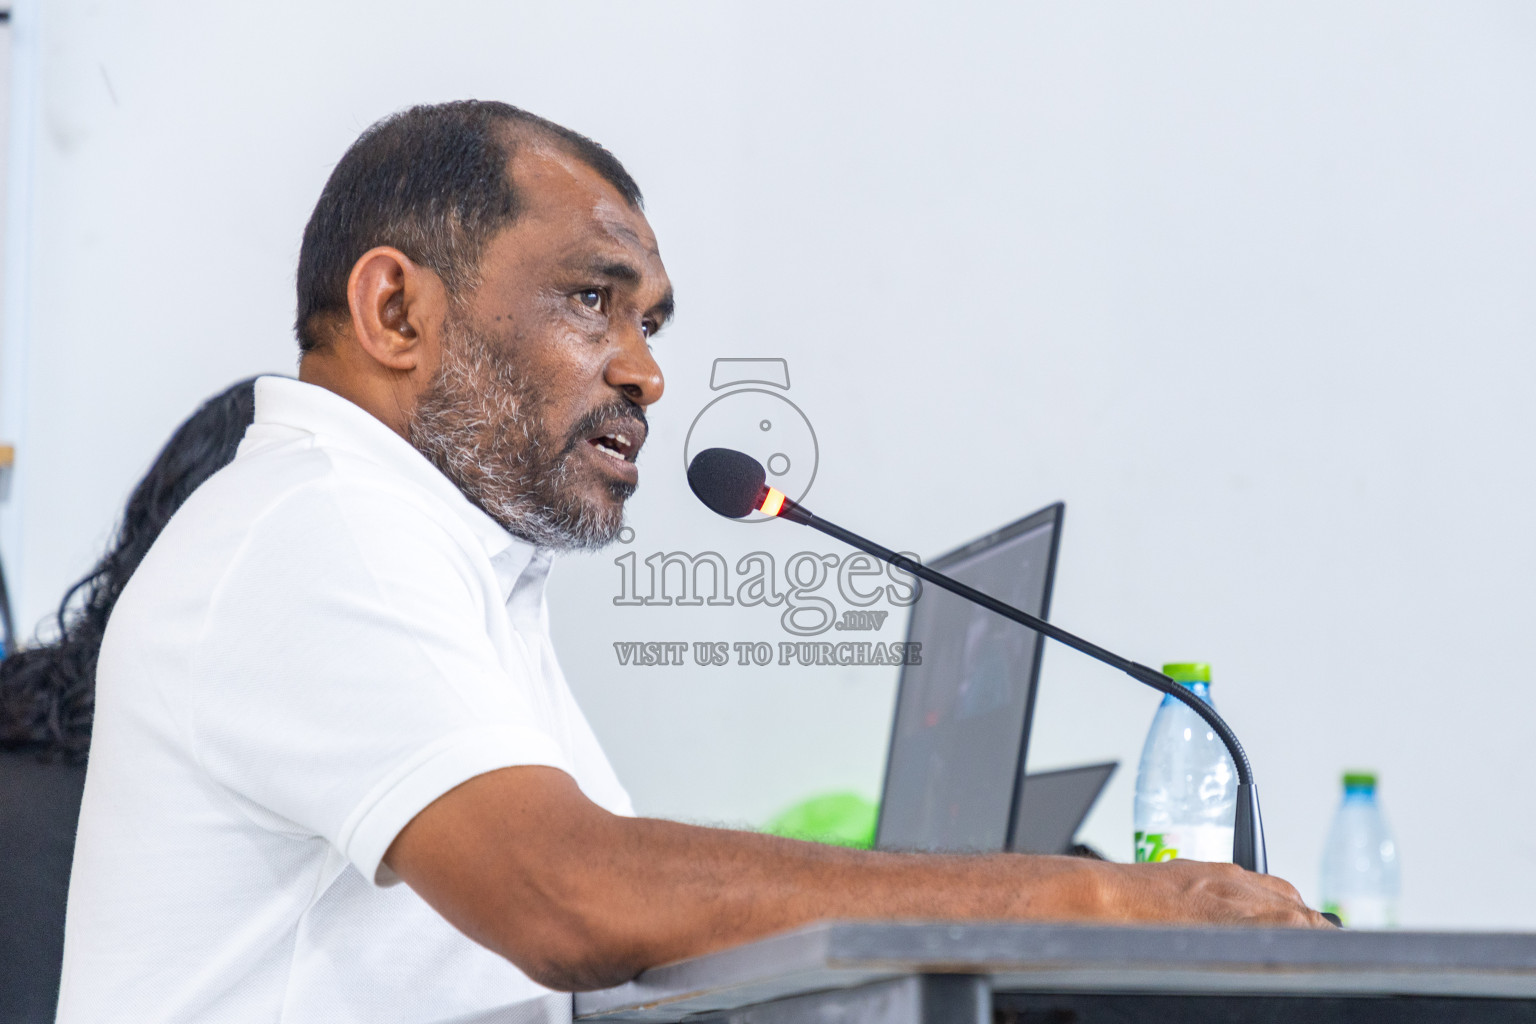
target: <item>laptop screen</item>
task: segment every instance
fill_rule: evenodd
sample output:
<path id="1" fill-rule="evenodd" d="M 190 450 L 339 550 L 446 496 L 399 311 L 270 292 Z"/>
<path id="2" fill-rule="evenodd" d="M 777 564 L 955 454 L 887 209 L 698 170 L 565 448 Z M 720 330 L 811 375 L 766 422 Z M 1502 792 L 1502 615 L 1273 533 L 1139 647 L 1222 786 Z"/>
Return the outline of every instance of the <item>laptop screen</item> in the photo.
<path id="1" fill-rule="evenodd" d="M 903 665 L 876 843 L 882 849 L 1000 852 L 1007 849 L 1022 771 L 1040 661 L 1041 639 L 1037 633 L 928 583 L 912 610 L 907 641 L 921 644 L 921 665 Z M 933 567 L 980 591 L 1040 617 L 1047 614 L 1063 506 L 1057 503 L 930 563 Z"/>

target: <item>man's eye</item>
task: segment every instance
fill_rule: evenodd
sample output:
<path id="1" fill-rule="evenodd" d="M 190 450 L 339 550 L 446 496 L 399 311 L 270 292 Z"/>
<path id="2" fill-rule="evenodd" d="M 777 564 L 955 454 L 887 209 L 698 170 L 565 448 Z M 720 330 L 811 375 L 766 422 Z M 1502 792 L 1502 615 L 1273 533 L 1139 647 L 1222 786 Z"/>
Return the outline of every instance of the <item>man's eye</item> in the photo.
<path id="1" fill-rule="evenodd" d="M 643 336 L 648 339 L 655 333 L 656 329 L 655 323 L 649 320 L 644 320 L 641 325 Z"/>
<path id="2" fill-rule="evenodd" d="M 605 293 L 599 289 L 588 289 L 577 293 L 578 300 L 587 307 L 600 312 L 604 311 L 605 301 Z"/>

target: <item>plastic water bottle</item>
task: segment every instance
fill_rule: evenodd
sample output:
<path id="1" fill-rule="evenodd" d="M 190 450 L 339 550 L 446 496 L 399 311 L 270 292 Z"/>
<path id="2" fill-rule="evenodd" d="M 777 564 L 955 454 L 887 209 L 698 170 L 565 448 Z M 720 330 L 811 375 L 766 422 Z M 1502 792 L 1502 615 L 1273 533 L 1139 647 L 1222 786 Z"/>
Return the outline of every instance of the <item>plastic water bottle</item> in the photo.
<path id="1" fill-rule="evenodd" d="M 1329 833 L 1323 858 L 1321 896 L 1323 910 L 1337 914 L 1344 925 L 1351 928 L 1396 928 L 1401 879 L 1396 846 L 1376 798 L 1377 775 L 1369 772 L 1349 772 L 1343 775 L 1344 796 Z"/>
<path id="2" fill-rule="evenodd" d="M 1216 862 L 1232 862 L 1237 781 L 1232 762 L 1219 736 L 1192 710 L 1172 696 L 1165 696 L 1154 719 L 1141 756 L 1134 801 L 1135 861 L 1154 862 L 1179 858 Z M 1210 704 L 1210 665 L 1201 663 L 1164 664 L 1162 671 Z"/>

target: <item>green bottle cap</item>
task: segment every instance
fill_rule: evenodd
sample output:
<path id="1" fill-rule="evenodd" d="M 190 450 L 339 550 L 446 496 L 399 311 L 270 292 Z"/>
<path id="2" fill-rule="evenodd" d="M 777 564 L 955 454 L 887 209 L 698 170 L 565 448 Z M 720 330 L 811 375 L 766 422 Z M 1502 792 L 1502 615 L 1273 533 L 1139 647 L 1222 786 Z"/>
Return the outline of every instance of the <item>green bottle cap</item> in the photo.
<path id="1" fill-rule="evenodd" d="M 1184 683 L 1210 683 L 1210 665 L 1206 663 L 1169 663 L 1162 666 L 1163 673 L 1177 682 Z"/>
<path id="2" fill-rule="evenodd" d="M 1343 774 L 1343 784 L 1346 789 L 1367 789 L 1374 790 L 1377 784 L 1377 774 L 1373 772 L 1361 771 L 1350 771 Z"/>

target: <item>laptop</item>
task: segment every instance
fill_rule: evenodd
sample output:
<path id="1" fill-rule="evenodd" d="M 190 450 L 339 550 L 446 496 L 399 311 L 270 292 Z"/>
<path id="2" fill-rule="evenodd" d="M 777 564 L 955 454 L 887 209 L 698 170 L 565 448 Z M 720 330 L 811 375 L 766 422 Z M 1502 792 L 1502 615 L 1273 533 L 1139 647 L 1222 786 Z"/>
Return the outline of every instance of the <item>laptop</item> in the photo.
<path id="1" fill-rule="evenodd" d="M 1096 765 L 1027 777 L 1023 773 L 1043 647 L 1039 634 L 937 587 L 925 585 L 909 619 L 907 642 L 921 644 L 921 664 L 902 666 L 875 847 L 896 850 L 988 852 L 1067 852 L 1077 829 L 1116 765 Z M 1042 618 L 1047 617 L 1065 505 L 1058 502 L 932 561 L 931 566 L 974 588 Z"/>
<path id="2" fill-rule="evenodd" d="M 1026 774 L 1021 785 L 1015 815 L 1015 822 L 1008 849 L 1013 852 L 1044 854 L 1065 854 L 1073 851 L 1078 830 L 1118 765 L 1118 761 Z"/>

